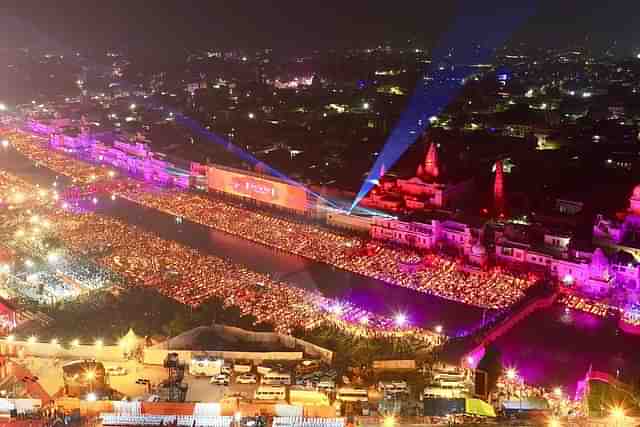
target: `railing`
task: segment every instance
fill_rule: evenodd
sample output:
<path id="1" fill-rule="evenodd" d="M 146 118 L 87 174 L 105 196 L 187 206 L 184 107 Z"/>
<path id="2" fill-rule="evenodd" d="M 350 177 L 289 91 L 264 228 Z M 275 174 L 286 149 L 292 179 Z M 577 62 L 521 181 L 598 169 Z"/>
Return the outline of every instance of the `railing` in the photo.
<path id="1" fill-rule="evenodd" d="M 100 417 L 104 426 L 144 426 L 175 425 L 185 427 L 230 427 L 233 417 L 225 416 L 182 416 L 160 415 L 126 415 L 111 413 L 102 413 Z"/>

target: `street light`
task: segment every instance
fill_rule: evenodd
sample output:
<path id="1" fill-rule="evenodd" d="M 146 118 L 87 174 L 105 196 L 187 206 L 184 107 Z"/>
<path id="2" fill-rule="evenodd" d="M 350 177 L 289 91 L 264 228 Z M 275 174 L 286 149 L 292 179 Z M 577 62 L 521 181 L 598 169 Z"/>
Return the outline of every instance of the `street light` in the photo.
<path id="1" fill-rule="evenodd" d="M 3 139 L 1 143 L 3 148 L 8 148 L 9 145 L 9 141 L 7 139 Z"/>
<path id="2" fill-rule="evenodd" d="M 0 103 L 0 111 L 6 111 L 7 109 L 7 108 L 6 104 L 2 103 Z"/>
<path id="3" fill-rule="evenodd" d="M 506 376 L 508 380 L 512 381 L 516 379 L 518 374 L 515 368 L 509 368 L 506 373 Z"/>
<path id="4" fill-rule="evenodd" d="M 621 420 L 625 418 L 625 413 L 624 409 L 619 406 L 618 406 L 611 408 L 611 415 L 616 421 L 616 423 Z"/>
<path id="5" fill-rule="evenodd" d="M 437 334 L 441 334 L 443 331 L 443 326 L 441 325 L 436 325 L 434 329 Z"/>
<path id="6" fill-rule="evenodd" d="M 403 327 L 407 322 L 407 316 L 403 313 L 397 313 L 394 320 L 397 327 Z"/>

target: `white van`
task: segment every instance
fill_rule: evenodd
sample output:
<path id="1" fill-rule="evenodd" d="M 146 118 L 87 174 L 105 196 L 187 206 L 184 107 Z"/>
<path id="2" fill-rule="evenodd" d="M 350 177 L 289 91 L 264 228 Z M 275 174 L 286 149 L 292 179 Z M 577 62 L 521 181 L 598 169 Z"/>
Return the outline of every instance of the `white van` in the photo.
<path id="1" fill-rule="evenodd" d="M 348 402 L 368 402 L 368 391 L 365 389 L 347 387 L 343 387 L 338 389 L 336 397 L 337 401 Z"/>
<path id="2" fill-rule="evenodd" d="M 262 377 L 261 383 L 267 385 L 291 385 L 291 375 L 287 373 L 273 372 L 269 372 Z"/>
<path id="3" fill-rule="evenodd" d="M 286 400 L 286 388 L 283 386 L 259 386 L 256 390 L 253 397 L 257 400 Z"/>

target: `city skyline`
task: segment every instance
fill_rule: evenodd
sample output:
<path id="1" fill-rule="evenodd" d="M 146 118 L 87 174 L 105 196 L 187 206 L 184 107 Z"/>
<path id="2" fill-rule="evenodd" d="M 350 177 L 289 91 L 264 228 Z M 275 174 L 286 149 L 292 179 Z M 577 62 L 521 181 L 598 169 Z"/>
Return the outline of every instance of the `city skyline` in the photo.
<path id="1" fill-rule="evenodd" d="M 409 1 L 398 4 L 359 1 L 343 3 L 329 2 L 303 4 L 288 0 L 279 3 L 277 7 L 251 2 L 196 2 L 185 4 L 172 1 L 156 1 L 153 8 L 141 3 L 111 2 L 107 5 L 89 1 L 64 0 L 50 5 L 26 1 L 2 6 L 0 33 L 6 47 L 41 46 L 51 48 L 58 43 L 69 49 L 98 48 L 122 48 L 160 52 L 167 49 L 176 51 L 210 47 L 255 49 L 270 48 L 293 52 L 313 49 L 370 47 L 386 41 L 396 44 L 415 43 L 428 46 L 435 45 L 444 32 L 461 16 L 489 15 L 511 9 L 516 14 L 529 9 L 531 18 L 512 33 L 512 43 L 524 42 L 539 47 L 556 47 L 566 45 L 583 45 L 595 49 L 606 49 L 615 45 L 622 52 L 640 51 L 640 41 L 634 31 L 632 18 L 640 12 L 640 6 L 635 2 L 625 0 L 612 7 L 594 0 L 582 1 L 553 2 L 548 0 L 517 2 L 497 1 L 478 3 L 467 1 L 458 1 L 434 4 L 425 2 Z M 303 39 L 294 35 L 305 33 Z"/>

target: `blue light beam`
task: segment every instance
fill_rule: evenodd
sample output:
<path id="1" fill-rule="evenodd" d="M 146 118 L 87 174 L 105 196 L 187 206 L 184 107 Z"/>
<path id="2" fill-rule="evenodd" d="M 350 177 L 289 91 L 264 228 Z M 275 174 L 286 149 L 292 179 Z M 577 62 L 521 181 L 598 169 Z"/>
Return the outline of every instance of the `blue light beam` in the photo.
<path id="1" fill-rule="evenodd" d="M 495 49 L 503 44 L 512 33 L 533 11 L 531 7 L 500 7 L 492 8 L 485 2 L 480 2 L 483 13 L 472 14 L 467 11 L 457 19 L 451 30 L 446 33 L 432 55 L 432 60 L 423 77 L 418 83 L 405 110 L 387 140 L 351 206 L 351 211 L 365 197 L 378 182 L 381 176 L 392 167 L 402 155 L 420 136 L 430 125 L 429 118 L 440 114 L 444 109 L 458 94 L 463 86 L 462 82 L 473 74 L 470 67 L 463 67 L 461 73 L 454 64 L 467 65 L 477 63 L 487 63 L 494 55 Z"/>
<path id="2" fill-rule="evenodd" d="M 195 134 L 199 135 L 207 140 L 223 147 L 228 152 L 247 162 L 253 166 L 259 165 L 261 169 L 269 175 L 276 177 L 288 183 L 288 184 L 302 188 L 303 190 L 329 205 L 338 209 L 338 205 L 334 202 L 321 196 L 304 185 L 258 159 L 248 152 L 235 145 L 228 140 L 204 128 L 200 123 L 193 119 L 178 112 L 174 112 L 175 121 L 188 128 Z"/>

